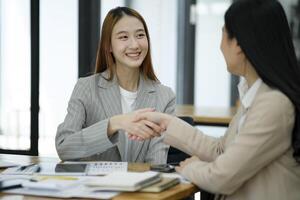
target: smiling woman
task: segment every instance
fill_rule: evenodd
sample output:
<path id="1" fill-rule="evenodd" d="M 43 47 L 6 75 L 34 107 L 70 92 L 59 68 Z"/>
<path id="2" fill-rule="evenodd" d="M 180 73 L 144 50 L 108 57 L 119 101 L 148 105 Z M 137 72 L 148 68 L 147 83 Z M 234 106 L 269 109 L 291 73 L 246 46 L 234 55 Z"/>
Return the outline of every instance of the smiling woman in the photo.
<path id="1" fill-rule="evenodd" d="M 72 160 L 76 159 L 113 161 L 146 162 L 156 164 L 161 164 L 166 163 L 168 146 L 162 143 L 162 137 L 158 137 L 143 141 L 134 141 L 128 140 L 127 134 L 137 133 L 143 140 L 155 136 L 160 136 L 161 128 L 152 122 L 145 120 L 137 122 L 136 117 L 137 113 L 155 110 L 170 114 L 174 114 L 175 106 L 175 96 L 171 89 L 160 84 L 154 72 L 151 59 L 150 48 L 150 39 L 147 27 L 145 22 L 141 15 L 134 10 L 126 7 L 118 7 L 109 11 L 104 21 L 99 46 L 97 53 L 96 70 L 94 75 L 84 78 L 79 79 L 75 87 L 69 103 L 67 115 L 63 123 L 59 125 L 56 137 L 56 147 L 59 157 L 63 160 Z"/>

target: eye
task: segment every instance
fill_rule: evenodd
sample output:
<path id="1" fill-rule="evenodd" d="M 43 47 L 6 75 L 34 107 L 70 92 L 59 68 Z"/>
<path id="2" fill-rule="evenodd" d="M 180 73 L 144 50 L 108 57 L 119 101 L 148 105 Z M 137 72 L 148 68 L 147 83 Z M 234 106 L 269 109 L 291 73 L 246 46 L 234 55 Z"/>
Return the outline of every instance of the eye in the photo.
<path id="1" fill-rule="evenodd" d="M 138 33 L 137 36 L 138 39 L 141 39 L 145 37 L 146 36 L 145 33 Z"/>
<path id="2" fill-rule="evenodd" d="M 128 36 L 126 35 L 120 35 L 118 38 L 118 39 L 123 40 L 123 41 L 128 39 Z"/>

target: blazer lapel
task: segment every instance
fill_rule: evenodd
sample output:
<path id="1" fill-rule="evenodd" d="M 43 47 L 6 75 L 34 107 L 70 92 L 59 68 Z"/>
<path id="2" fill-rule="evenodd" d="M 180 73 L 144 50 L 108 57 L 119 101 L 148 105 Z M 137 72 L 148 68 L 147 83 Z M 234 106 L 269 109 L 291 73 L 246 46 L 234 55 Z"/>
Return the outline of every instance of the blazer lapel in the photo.
<path id="1" fill-rule="evenodd" d="M 115 115 L 122 114 L 121 99 L 120 91 L 117 79 L 114 75 L 114 77 L 112 81 L 107 81 L 108 74 L 109 73 L 105 72 L 100 75 L 102 76 L 99 80 L 98 85 L 100 89 L 100 99 L 102 102 L 103 108 L 107 118 L 111 117 Z"/>
<path id="2" fill-rule="evenodd" d="M 103 109 L 105 113 L 107 118 L 109 118 L 116 115 L 122 114 L 121 98 L 119 86 L 116 76 L 115 75 L 112 81 L 108 81 L 108 72 L 104 72 L 100 75 L 102 76 L 99 81 L 98 85 L 100 89 L 100 95 L 103 107 Z M 125 136 L 123 131 L 119 131 L 117 147 L 119 151 L 122 162 L 124 159 L 124 153 L 125 145 L 124 147 L 125 140 Z"/>
<path id="3" fill-rule="evenodd" d="M 144 108 L 155 108 L 155 107 L 157 100 L 155 93 L 155 88 L 152 81 L 148 81 L 144 79 L 142 75 L 140 75 L 139 85 L 138 89 L 137 98 L 134 104 L 134 110 L 136 110 Z M 142 147 L 147 144 L 147 141 L 141 142 L 137 141 L 133 141 L 132 144 L 132 158 L 133 162 L 136 162 L 138 158 L 138 157 L 142 150 L 147 149 Z"/>
<path id="4" fill-rule="evenodd" d="M 237 136 L 238 130 L 238 126 L 240 119 L 245 111 L 245 109 L 242 104 L 241 104 L 238 109 L 236 114 L 232 120 L 227 130 L 228 131 L 225 143 L 225 150 L 229 144 L 230 145 L 233 142 L 235 137 Z"/>

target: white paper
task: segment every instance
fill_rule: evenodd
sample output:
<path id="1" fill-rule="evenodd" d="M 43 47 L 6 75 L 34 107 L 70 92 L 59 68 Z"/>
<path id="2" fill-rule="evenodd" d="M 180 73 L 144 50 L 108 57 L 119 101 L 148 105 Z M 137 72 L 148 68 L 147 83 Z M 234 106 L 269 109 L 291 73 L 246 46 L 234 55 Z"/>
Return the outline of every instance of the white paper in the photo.
<path id="1" fill-rule="evenodd" d="M 180 174 L 176 172 L 172 173 L 162 173 L 162 177 L 171 178 L 179 178 L 181 184 L 182 183 L 187 184 L 191 183 L 190 181 L 185 178 Z"/>
<path id="2" fill-rule="evenodd" d="M 0 161 L 0 168 L 4 168 L 11 167 L 19 165 L 18 164 L 10 162 L 4 161 Z"/>
<path id="3" fill-rule="evenodd" d="M 114 172 L 107 175 L 103 177 L 99 177 L 98 179 L 90 180 L 84 184 L 91 187 L 92 188 L 94 187 L 100 190 L 121 191 L 135 191 L 150 184 L 152 184 L 161 180 L 159 172 L 155 172 L 150 171 L 146 172 Z"/>
<path id="4" fill-rule="evenodd" d="M 119 192 L 108 192 L 98 191 L 95 189 L 86 187 L 83 182 L 90 181 L 96 181 L 94 180 L 100 177 L 86 177 L 80 176 L 76 177 L 66 176 L 65 177 L 61 176 L 28 176 L 10 175 L 6 175 L 1 178 L 6 179 L 14 179 L 14 178 L 18 179 L 22 178 L 23 180 L 22 184 L 24 188 L 10 189 L 12 190 L 2 191 L 5 193 L 17 194 L 39 196 L 51 197 L 64 198 L 68 198 L 77 197 L 84 198 L 105 199 L 110 199 L 119 194 Z M 33 183 L 32 180 L 38 181 Z"/>

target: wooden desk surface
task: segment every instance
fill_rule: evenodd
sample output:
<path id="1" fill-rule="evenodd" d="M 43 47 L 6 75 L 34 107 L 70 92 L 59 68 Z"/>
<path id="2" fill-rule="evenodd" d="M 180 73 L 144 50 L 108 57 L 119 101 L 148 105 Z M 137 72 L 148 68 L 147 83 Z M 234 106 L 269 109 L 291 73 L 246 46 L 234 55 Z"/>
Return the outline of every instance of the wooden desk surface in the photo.
<path id="1" fill-rule="evenodd" d="M 181 199 L 190 196 L 199 191 L 199 189 L 195 185 L 191 184 L 179 184 L 174 187 L 159 193 L 152 193 L 130 192 L 125 192 L 113 198 L 113 200 L 141 200 L 139 199 L 148 200 L 166 200 Z M 34 156 L 15 155 L 5 154 L 0 154 L 0 160 L 5 161 L 12 162 L 24 165 L 31 163 L 42 163 L 40 162 L 46 163 L 48 162 L 53 163 L 53 162 L 57 163 L 61 161 L 57 158 L 50 158 Z M 58 198 L 52 198 L 32 196 L 18 195 L 10 194 L 6 194 L 0 193 L 0 200 L 12 200 L 16 199 L 21 200 L 49 200 L 60 199 Z M 129 163 L 128 168 L 129 171 L 136 171 L 141 172 L 150 170 L 150 165 L 143 163 Z M 78 199 L 80 198 L 75 198 Z"/>
<path id="2" fill-rule="evenodd" d="M 195 123 L 195 125 L 201 125 L 222 126 L 228 126 L 229 124 L 236 112 L 236 108 L 234 107 L 223 108 L 221 107 L 196 107 L 193 105 L 177 105 L 176 108 L 176 116 L 189 116 L 193 118 Z"/>

